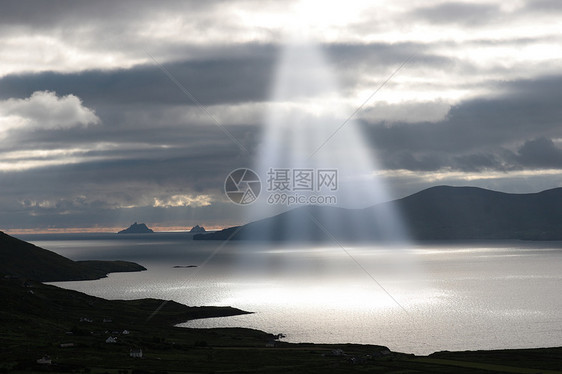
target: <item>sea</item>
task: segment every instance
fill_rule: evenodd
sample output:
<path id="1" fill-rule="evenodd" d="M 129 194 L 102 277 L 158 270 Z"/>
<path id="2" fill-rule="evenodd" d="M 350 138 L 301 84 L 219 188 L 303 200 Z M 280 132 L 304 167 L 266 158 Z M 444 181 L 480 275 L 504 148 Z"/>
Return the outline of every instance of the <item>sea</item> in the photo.
<path id="1" fill-rule="evenodd" d="M 54 285 L 109 299 L 155 298 L 175 301 L 191 306 L 231 306 L 253 313 L 240 316 L 194 320 L 178 325 L 191 328 L 237 327 L 257 329 L 284 336 L 283 341 L 342 344 L 347 343 L 383 345 L 395 351 L 425 355 L 437 351 L 524 348 L 562 346 L 562 242 L 536 242 L 514 241 L 405 244 L 389 246 L 361 245 L 291 245 L 242 242 L 193 241 L 191 233 L 119 234 L 59 234 L 21 235 L 17 237 L 75 260 L 126 260 L 142 264 L 148 271 L 129 273 L 114 273 L 96 281 L 54 282 Z"/>

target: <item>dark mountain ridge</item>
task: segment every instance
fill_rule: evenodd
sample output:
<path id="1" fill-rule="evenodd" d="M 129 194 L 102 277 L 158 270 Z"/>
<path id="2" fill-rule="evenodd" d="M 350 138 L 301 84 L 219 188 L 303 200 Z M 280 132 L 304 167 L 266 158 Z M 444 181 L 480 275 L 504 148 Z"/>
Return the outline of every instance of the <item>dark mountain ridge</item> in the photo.
<path id="1" fill-rule="evenodd" d="M 505 193 L 472 187 L 456 187 L 440 186 L 425 190 L 397 201 L 398 206 L 413 237 L 417 239 L 511 239 L 534 240 L 562 240 L 562 187 L 536 193 L 518 194 Z"/>
<path id="2" fill-rule="evenodd" d="M 562 240 L 562 188 L 557 188 L 537 193 L 519 194 L 504 193 L 475 187 L 461 187 L 437 186 L 419 192 L 404 198 L 362 209 L 349 209 L 320 206 L 308 206 L 297 208 L 269 218 L 205 235 L 195 235 L 194 240 L 227 240 L 308 241 L 400 241 L 406 238 L 417 240 L 476 240 L 499 239 L 540 240 Z M 397 222 L 402 222 L 403 228 L 395 227 Z M 398 217 L 392 224 L 394 214 Z"/>

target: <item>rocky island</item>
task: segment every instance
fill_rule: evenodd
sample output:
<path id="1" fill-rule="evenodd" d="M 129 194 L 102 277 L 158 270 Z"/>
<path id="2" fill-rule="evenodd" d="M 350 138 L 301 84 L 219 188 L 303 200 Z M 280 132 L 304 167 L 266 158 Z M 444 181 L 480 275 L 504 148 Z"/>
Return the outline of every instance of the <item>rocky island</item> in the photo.
<path id="1" fill-rule="evenodd" d="M 138 224 L 139 223 L 135 222 L 133 224 L 126 229 L 119 231 L 118 234 L 132 234 L 149 233 L 153 233 L 154 231 L 147 227 L 146 224 L 142 223 Z"/>
<path id="2" fill-rule="evenodd" d="M 205 233 L 206 231 L 206 229 L 204 227 L 197 225 L 195 226 L 194 226 L 190 229 L 189 233 L 193 233 L 196 234 L 201 233 Z"/>

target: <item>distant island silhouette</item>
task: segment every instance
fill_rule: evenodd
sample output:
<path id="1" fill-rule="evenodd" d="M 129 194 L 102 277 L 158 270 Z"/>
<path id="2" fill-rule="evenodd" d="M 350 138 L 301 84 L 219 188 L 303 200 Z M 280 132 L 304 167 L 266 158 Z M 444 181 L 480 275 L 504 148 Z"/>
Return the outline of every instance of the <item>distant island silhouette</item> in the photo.
<path id="1" fill-rule="evenodd" d="M 197 225 L 195 226 L 194 226 L 190 229 L 189 233 L 205 233 L 206 231 L 206 229 L 204 227 Z"/>
<path id="2" fill-rule="evenodd" d="M 212 233 L 194 235 L 194 240 L 243 240 L 325 242 L 344 241 L 350 242 L 399 241 L 406 238 L 390 235 L 380 230 L 392 207 L 399 214 L 406 230 L 407 239 L 420 240 L 562 240 L 562 187 L 537 193 L 520 194 L 504 193 L 473 187 L 436 186 L 422 191 L 404 198 L 362 209 L 348 209 L 325 206 L 306 206 L 297 208 L 278 215 L 241 226 L 232 227 Z"/>
<path id="3" fill-rule="evenodd" d="M 131 234 L 148 233 L 152 233 L 154 232 L 143 223 L 137 224 L 139 223 L 135 222 L 133 224 L 126 229 L 119 231 L 118 234 Z"/>

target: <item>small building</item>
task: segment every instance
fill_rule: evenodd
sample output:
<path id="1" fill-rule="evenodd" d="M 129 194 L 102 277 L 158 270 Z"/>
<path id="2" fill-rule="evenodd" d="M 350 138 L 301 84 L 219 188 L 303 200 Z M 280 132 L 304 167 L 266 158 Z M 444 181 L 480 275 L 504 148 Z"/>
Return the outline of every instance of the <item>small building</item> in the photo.
<path id="1" fill-rule="evenodd" d="M 331 355 L 334 356 L 344 356 L 345 354 L 343 350 L 341 349 L 335 349 L 331 351 Z"/>
<path id="2" fill-rule="evenodd" d="M 129 354 L 130 357 L 135 358 L 142 358 L 143 356 L 143 354 L 142 349 L 138 348 L 131 348 Z"/>
<path id="3" fill-rule="evenodd" d="M 110 318 L 103 318 L 103 323 L 112 323 L 112 319 Z"/>
<path id="4" fill-rule="evenodd" d="M 51 358 L 47 355 L 44 356 L 36 361 L 39 364 L 47 365 L 51 365 L 52 363 L 52 362 Z"/>
<path id="5" fill-rule="evenodd" d="M 60 348 L 68 348 L 73 347 L 76 345 L 73 343 L 61 343 L 60 346 Z"/>
<path id="6" fill-rule="evenodd" d="M 265 347 L 270 348 L 274 348 L 276 344 L 277 343 L 273 340 L 268 341 L 265 346 Z"/>
<path id="7" fill-rule="evenodd" d="M 114 337 L 111 336 L 107 338 L 105 342 L 110 344 L 115 343 L 117 343 L 117 339 L 118 338 Z"/>
<path id="8" fill-rule="evenodd" d="M 124 335 L 128 335 L 131 333 L 127 330 L 123 330 L 122 333 Z"/>

